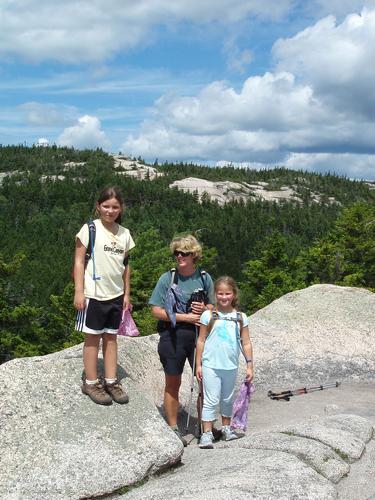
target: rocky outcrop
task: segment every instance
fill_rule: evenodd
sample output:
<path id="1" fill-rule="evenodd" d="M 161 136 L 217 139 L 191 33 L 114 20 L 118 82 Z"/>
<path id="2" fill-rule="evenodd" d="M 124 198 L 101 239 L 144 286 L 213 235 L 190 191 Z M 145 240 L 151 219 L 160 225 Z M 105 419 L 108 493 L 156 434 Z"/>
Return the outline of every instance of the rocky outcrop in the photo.
<path id="1" fill-rule="evenodd" d="M 128 498 L 216 498 L 302 498 L 320 499 L 336 498 L 336 483 L 350 472 L 350 464 L 360 459 L 373 432 L 375 413 L 372 422 L 352 413 L 297 419 L 281 425 L 278 417 L 272 428 L 260 432 L 254 427 L 247 436 L 233 443 L 220 443 L 212 450 L 198 450 L 196 446 L 185 449 L 167 426 L 159 412 L 162 403 L 164 376 L 157 354 L 158 335 L 138 338 L 119 338 L 119 375 L 131 396 L 129 405 L 97 406 L 80 393 L 80 378 L 82 371 L 82 346 L 77 346 L 48 356 L 13 360 L 0 366 L 2 385 L 0 392 L 0 497 L 5 499 L 84 498 L 109 494 L 127 486 L 138 484 L 159 471 L 170 471 L 127 493 Z M 375 338 L 375 295 L 365 290 L 327 285 L 317 285 L 282 297 L 250 318 L 250 328 L 254 346 L 257 394 L 264 393 L 258 404 L 263 405 L 265 412 L 279 416 L 281 405 L 291 403 L 273 402 L 266 397 L 266 389 L 291 388 L 298 383 L 320 383 L 330 380 L 373 379 L 375 364 L 374 344 Z M 187 369 L 184 374 L 181 395 L 183 423 L 190 393 L 190 375 Z M 339 411 L 340 407 L 331 404 L 331 411 Z M 172 468 L 181 461 L 182 467 Z"/>
<path id="2" fill-rule="evenodd" d="M 2 385 L 0 392 L 0 464 L 1 470 L 0 499 L 72 499 L 89 497 L 112 492 L 124 486 L 138 482 L 149 475 L 169 467 L 179 461 L 183 451 L 181 443 L 169 429 L 153 404 L 149 402 L 131 379 L 125 379 L 130 398 L 130 404 L 105 407 L 94 404 L 80 392 L 80 376 L 82 369 L 82 345 L 48 356 L 15 360 L 0 366 Z M 118 371 L 122 379 L 126 375 L 121 365 Z"/>
<path id="3" fill-rule="evenodd" d="M 161 173 L 155 168 L 144 163 L 128 157 L 120 155 L 112 155 L 114 159 L 114 166 L 116 173 L 129 176 L 134 177 L 139 180 L 145 180 L 143 179 L 153 180 L 165 174 Z"/>
<path id="4" fill-rule="evenodd" d="M 271 385 L 277 389 L 277 385 L 295 383 L 325 382 L 346 379 L 359 380 L 372 379 L 375 372 L 375 356 L 374 352 L 375 338 L 375 294 L 367 290 L 351 287 L 340 287 L 332 285 L 315 285 L 308 288 L 287 294 L 253 315 L 250 321 L 250 329 L 254 346 L 258 387 Z"/>
<path id="5" fill-rule="evenodd" d="M 211 181 L 206 179 L 190 177 L 175 181 L 168 186 L 171 188 L 176 188 L 185 192 L 197 193 L 200 202 L 205 194 L 211 201 L 216 201 L 219 205 L 223 205 L 228 202 L 233 201 L 246 201 L 259 199 L 265 201 L 273 201 L 277 203 L 285 201 L 301 203 L 302 201 L 297 191 L 296 186 L 282 186 L 277 190 L 269 188 L 269 183 L 265 182 L 256 182 L 252 184 L 244 182 L 218 181 Z M 315 203 L 319 203 L 323 200 L 319 193 L 310 192 L 310 200 Z M 336 202 L 333 197 L 326 197 L 326 203 L 332 204 Z"/>
<path id="6" fill-rule="evenodd" d="M 346 453 L 349 447 L 345 442 L 355 443 L 354 447 L 363 451 L 373 432 L 371 423 L 362 418 L 351 415 L 337 415 L 334 420 L 322 419 L 315 423 L 307 424 L 310 430 L 308 439 L 290 431 L 253 434 L 233 442 L 217 444 L 214 450 L 200 450 L 196 448 L 184 455 L 183 460 L 184 467 L 179 468 L 161 478 L 152 479 L 145 485 L 133 490 L 124 497 L 130 500 L 161 500 L 168 498 L 210 500 L 236 498 L 281 499 L 337 499 L 337 491 L 333 485 L 350 472 Z M 315 427 L 319 429 L 328 429 L 330 445 L 322 443 L 323 431 L 319 437 L 313 436 Z M 357 425 L 364 429 L 367 438 L 357 430 Z M 342 422 L 348 422 L 347 430 L 342 429 Z M 300 429 L 306 424 L 302 423 Z"/>

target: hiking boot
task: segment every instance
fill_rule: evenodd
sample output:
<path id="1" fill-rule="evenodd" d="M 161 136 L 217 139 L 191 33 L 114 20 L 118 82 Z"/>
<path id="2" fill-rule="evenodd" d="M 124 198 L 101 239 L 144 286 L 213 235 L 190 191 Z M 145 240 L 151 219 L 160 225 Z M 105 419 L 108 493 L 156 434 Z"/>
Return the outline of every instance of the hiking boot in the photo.
<path id="1" fill-rule="evenodd" d="M 95 403 L 102 405 L 112 405 L 112 399 L 107 393 L 104 389 L 104 387 L 101 381 L 99 381 L 94 384 L 88 384 L 84 381 L 81 387 L 82 393 L 89 396 Z"/>
<path id="2" fill-rule="evenodd" d="M 117 379 L 115 382 L 111 383 L 106 383 L 105 381 L 104 387 L 106 392 L 111 396 L 113 400 L 119 404 L 125 404 L 129 402 L 129 398 L 127 394 L 122 387 L 122 385 Z"/>
<path id="3" fill-rule="evenodd" d="M 173 431 L 178 438 L 182 443 L 185 448 L 187 446 L 187 442 L 185 438 L 182 435 L 179 429 L 177 428 L 172 428 Z"/>
<path id="4" fill-rule="evenodd" d="M 199 447 L 203 449 L 211 449 L 214 447 L 213 442 L 213 433 L 210 431 L 206 431 L 208 432 L 204 432 L 201 437 L 199 443 Z"/>
<path id="5" fill-rule="evenodd" d="M 231 429 L 229 425 L 227 425 L 222 427 L 222 440 L 227 441 L 238 439 L 238 435 Z"/>

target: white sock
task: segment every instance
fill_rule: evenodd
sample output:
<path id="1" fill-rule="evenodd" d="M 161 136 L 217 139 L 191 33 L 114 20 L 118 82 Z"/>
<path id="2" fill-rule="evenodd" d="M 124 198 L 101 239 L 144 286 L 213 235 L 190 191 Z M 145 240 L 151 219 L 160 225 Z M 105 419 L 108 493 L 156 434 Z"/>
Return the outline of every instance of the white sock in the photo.
<path id="1" fill-rule="evenodd" d="M 98 379 L 92 380 L 90 380 L 86 379 L 85 382 L 88 385 L 95 385 L 98 381 Z"/>
<path id="2" fill-rule="evenodd" d="M 108 384 L 112 384 L 116 382 L 116 379 L 109 379 L 105 378 L 105 382 Z"/>

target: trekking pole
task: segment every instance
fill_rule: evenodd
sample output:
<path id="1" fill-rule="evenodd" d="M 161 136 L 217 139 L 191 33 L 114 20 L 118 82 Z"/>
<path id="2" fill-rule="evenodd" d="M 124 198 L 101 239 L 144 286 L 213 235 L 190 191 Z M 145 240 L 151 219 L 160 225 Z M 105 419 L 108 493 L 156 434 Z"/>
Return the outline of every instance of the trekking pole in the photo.
<path id="1" fill-rule="evenodd" d="M 199 391 L 197 401 L 197 429 L 197 436 L 195 436 L 199 439 L 201 437 L 202 433 L 202 420 L 203 400 L 203 386 L 202 381 L 198 381 L 198 387 Z"/>
<path id="2" fill-rule="evenodd" d="M 342 383 L 337 381 L 335 382 L 329 383 L 311 387 L 306 387 L 292 390 L 288 390 L 277 393 L 270 390 L 268 392 L 268 398 L 275 400 L 280 400 L 289 401 L 290 397 L 298 395 L 306 394 L 310 392 L 320 391 L 331 388 L 338 387 Z"/>
<path id="3" fill-rule="evenodd" d="M 190 389 L 190 395 L 188 407 L 188 412 L 185 430 L 188 431 L 190 419 L 192 401 L 194 388 L 195 376 L 196 353 L 196 348 L 198 336 L 198 328 L 196 324 L 195 327 L 195 343 L 193 359 L 192 373 Z"/>

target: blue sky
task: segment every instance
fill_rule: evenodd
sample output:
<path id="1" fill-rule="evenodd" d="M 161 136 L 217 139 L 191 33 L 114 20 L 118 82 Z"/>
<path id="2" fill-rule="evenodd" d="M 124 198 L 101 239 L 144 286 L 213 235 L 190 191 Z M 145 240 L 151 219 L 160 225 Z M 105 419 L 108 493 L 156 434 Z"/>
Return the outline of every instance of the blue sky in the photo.
<path id="1" fill-rule="evenodd" d="M 149 161 L 192 161 L 211 164 L 235 163 L 258 169 L 278 165 L 318 172 L 329 171 L 355 178 L 375 179 L 375 0 L 175 0 L 80 0 L 0 0 L 0 144 L 31 144 L 40 142 L 86 148 L 100 147 L 110 152 L 142 157 Z"/>

